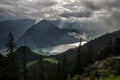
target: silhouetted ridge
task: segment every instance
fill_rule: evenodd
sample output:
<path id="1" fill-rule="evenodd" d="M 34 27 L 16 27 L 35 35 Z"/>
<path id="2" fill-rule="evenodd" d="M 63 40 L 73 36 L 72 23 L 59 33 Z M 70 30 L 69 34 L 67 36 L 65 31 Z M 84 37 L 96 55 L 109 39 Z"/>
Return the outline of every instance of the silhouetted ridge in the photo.
<path id="1" fill-rule="evenodd" d="M 85 44 L 84 47 L 88 47 L 86 46 L 91 45 L 96 49 L 99 49 L 103 47 L 103 46 L 107 44 L 111 41 L 113 41 L 117 38 L 120 37 L 120 30 L 110 33 L 106 33 L 106 34 L 92 40 Z"/>
<path id="2" fill-rule="evenodd" d="M 17 48 L 17 50 L 15 51 L 19 60 L 22 61 L 24 50 L 25 50 L 27 62 L 34 61 L 34 60 L 38 60 L 40 56 L 41 55 L 38 55 L 32 52 L 32 51 L 29 47 L 25 46 L 20 46 L 22 47 Z"/>

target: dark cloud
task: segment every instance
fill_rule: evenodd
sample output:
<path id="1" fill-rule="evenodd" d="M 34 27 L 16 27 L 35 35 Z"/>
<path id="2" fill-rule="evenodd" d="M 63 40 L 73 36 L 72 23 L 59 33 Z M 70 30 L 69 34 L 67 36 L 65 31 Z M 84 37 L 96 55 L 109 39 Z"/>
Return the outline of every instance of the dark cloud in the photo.
<path id="1" fill-rule="evenodd" d="M 71 1 L 73 0 L 0 0 L 0 20 L 9 19 L 15 19 L 28 18 L 37 19 L 35 20 L 44 19 L 61 19 L 65 18 L 68 21 L 73 20 L 71 21 L 76 20 L 80 22 L 84 22 L 84 24 L 88 24 L 84 27 L 87 27 L 91 29 L 94 28 L 92 29 L 107 31 L 107 30 L 112 31 L 116 29 L 120 29 L 120 0 L 77 0 Z"/>
<path id="2" fill-rule="evenodd" d="M 39 5 L 44 6 L 46 7 L 47 5 L 47 7 L 52 6 L 58 3 L 56 2 L 49 1 L 47 2 L 38 2 L 37 5 L 41 6 Z"/>
<path id="3" fill-rule="evenodd" d="M 101 6 L 96 4 L 93 3 L 95 2 L 87 1 L 83 1 L 83 5 L 88 9 L 94 10 L 98 10 L 101 9 Z"/>
<path id="4" fill-rule="evenodd" d="M 82 11 L 84 12 L 79 11 L 77 12 L 64 12 L 61 14 L 60 15 L 60 16 L 68 18 L 71 17 L 78 17 L 82 18 L 83 17 L 87 17 L 87 18 L 91 16 L 92 12 L 88 11 Z"/>
<path id="5" fill-rule="evenodd" d="M 17 18 L 15 19 L 24 18 L 31 18 L 35 19 L 44 18 L 47 17 L 43 15 L 47 13 L 48 14 L 50 14 L 51 13 L 50 8 L 52 6 L 57 4 L 57 2 L 50 0 L 43 0 L 45 1 L 41 0 L 31 0 L 33 1 L 27 0 L 1 0 L 0 3 L 0 16 L 4 16 L 1 18 L 6 17 L 4 18 L 8 17 L 9 18 L 7 19 L 11 19 L 14 18 L 12 19 Z M 11 17 L 9 17 L 7 16 L 9 16 Z"/>

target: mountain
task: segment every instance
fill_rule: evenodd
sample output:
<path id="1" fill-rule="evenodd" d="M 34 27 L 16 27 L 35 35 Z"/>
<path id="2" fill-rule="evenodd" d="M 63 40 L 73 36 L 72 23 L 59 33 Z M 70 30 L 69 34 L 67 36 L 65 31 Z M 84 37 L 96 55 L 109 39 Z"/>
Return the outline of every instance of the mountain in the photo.
<path id="1" fill-rule="evenodd" d="M 70 26 L 71 22 L 69 22 L 61 20 L 46 20 L 60 28 L 68 28 Z"/>
<path id="2" fill-rule="evenodd" d="M 81 47 L 86 50 L 87 50 L 90 45 L 96 49 L 94 50 L 99 50 L 100 49 L 106 45 L 112 40 L 113 42 L 116 38 L 120 37 L 120 30 L 110 33 L 108 33 L 99 37 L 92 40 L 88 42 Z M 66 54 L 66 57 L 71 58 L 73 58 L 76 54 L 76 52 L 78 48 L 77 47 L 73 49 L 70 49 L 67 51 L 57 55 L 53 56 L 54 57 L 58 57 L 56 58 L 61 59 L 61 57 L 65 56 L 63 55 Z"/>
<path id="3" fill-rule="evenodd" d="M 71 22 L 69 21 L 55 20 L 48 20 L 49 22 L 59 27 L 60 28 L 65 29 L 63 28 L 68 29 L 74 29 L 78 30 L 82 33 L 85 33 L 87 37 L 87 41 L 88 41 L 93 38 L 103 33 L 102 31 L 98 30 L 92 28 L 92 25 L 86 24 L 85 22 L 75 21 Z"/>
<path id="4" fill-rule="evenodd" d="M 103 47 L 103 46 L 108 44 L 110 41 L 114 41 L 116 38 L 120 37 L 120 30 L 116 31 L 115 31 L 111 33 L 107 33 L 101 36 L 90 41 L 85 44 L 84 47 L 87 47 L 89 45 L 93 46 L 95 49 L 99 49 Z"/>
<path id="5" fill-rule="evenodd" d="M 61 44 L 65 44 L 69 43 L 78 42 L 78 39 L 77 39 L 67 33 L 72 32 L 79 32 L 79 31 L 72 29 L 61 29 L 57 27 L 53 24 L 47 21 L 47 20 L 43 20 L 38 23 L 34 25 L 26 31 L 22 37 L 18 40 L 18 43 L 21 45 L 26 45 L 33 49 L 40 48 L 48 47 L 53 46 L 59 45 Z"/>
<path id="6" fill-rule="evenodd" d="M 18 39 L 26 30 L 28 28 L 32 25 L 35 24 L 35 20 L 28 19 L 25 19 L 21 20 L 8 20 L 0 22 L 0 49 L 5 48 L 5 43 L 8 36 L 8 33 L 11 32 L 14 34 L 15 39 Z"/>

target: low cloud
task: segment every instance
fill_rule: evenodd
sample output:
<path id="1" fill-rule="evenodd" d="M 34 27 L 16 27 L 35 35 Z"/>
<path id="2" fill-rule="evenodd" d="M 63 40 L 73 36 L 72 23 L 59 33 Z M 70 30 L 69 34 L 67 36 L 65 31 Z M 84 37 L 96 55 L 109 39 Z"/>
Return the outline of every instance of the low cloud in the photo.
<path id="1" fill-rule="evenodd" d="M 0 0 L 0 20 L 9 19 L 15 19 L 30 18 L 38 20 L 45 19 L 63 19 L 68 21 L 72 20 L 73 21 L 85 22 L 83 23 L 88 25 L 86 27 L 93 29 L 99 30 L 103 30 L 105 32 L 111 31 L 115 30 L 120 29 L 120 0 Z"/>

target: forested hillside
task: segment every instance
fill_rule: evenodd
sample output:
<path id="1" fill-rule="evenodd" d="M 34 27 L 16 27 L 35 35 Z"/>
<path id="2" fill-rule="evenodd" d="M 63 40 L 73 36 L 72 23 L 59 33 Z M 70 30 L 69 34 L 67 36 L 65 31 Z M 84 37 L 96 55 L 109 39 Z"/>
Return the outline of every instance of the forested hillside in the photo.
<path id="1" fill-rule="evenodd" d="M 0 80 L 119 80 L 120 78 L 120 39 L 119 35 L 116 35 L 120 32 L 118 31 L 116 32 L 114 32 L 108 35 L 103 35 L 105 36 L 104 39 L 107 39 L 108 40 L 108 44 L 106 41 L 107 44 L 101 45 L 99 49 L 95 48 L 89 42 L 84 46 L 79 45 L 79 47 L 75 49 L 69 50 L 67 52 L 57 55 L 50 56 L 46 56 L 38 55 L 32 52 L 32 51 L 29 47 L 25 46 L 22 46 L 18 48 L 16 48 L 16 44 L 14 40 L 14 35 L 13 37 L 12 33 L 9 33 L 8 38 L 6 43 L 7 51 L 8 54 L 6 56 L 0 55 Z M 104 36 L 102 36 L 91 42 L 97 45 L 99 43 L 104 43 L 100 40 L 98 39 L 103 39 L 103 37 Z M 114 41 L 112 37 L 110 36 L 114 36 L 115 34 Z M 82 40 L 81 38 L 80 42 L 81 44 L 81 40 Z"/>

